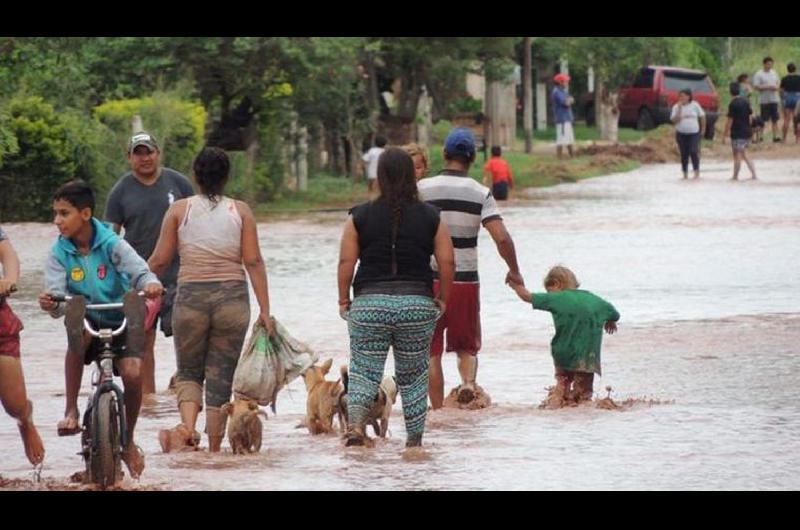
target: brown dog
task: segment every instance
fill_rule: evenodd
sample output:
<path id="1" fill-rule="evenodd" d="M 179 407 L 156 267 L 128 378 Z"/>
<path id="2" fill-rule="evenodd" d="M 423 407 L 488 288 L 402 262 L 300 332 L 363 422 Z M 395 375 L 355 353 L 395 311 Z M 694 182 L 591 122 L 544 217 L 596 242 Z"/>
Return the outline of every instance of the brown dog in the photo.
<path id="1" fill-rule="evenodd" d="M 388 430 L 388 424 L 393 404 L 395 403 L 398 392 L 394 376 L 385 376 L 380 385 L 367 417 L 366 424 L 372 426 L 376 435 L 385 438 Z M 344 391 L 339 398 L 340 420 L 340 425 L 343 433 L 345 429 L 343 425 L 347 423 L 347 395 L 349 383 L 348 366 L 341 366 L 340 369 L 344 386 Z"/>
<path id="2" fill-rule="evenodd" d="M 229 441 L 234 454 L 241 454 L 259 452 L 261 447 L 263 425 L 258 416 L 263 415 L 266 419 L 266 413 L 260 410 L 257 402 L 244 398 L 236 397 L 232 403 L 227 403 L 221 407 L 221 414 L 230 418 L 227 430 Z"/>
<path id="3" fill-rule="evenodd" d="M 305 423 L 311 434 L 333 433 L 333 416 L 339 412 L 339 396 L 343 393 L 344 389 L 339 381 L 333 382 L 325 380 L 325 376 L 329 371 L 332 365 L 332 359 L 329 359 L 320 366 L 312 365 L 302 374 L 308 393 Z"/>

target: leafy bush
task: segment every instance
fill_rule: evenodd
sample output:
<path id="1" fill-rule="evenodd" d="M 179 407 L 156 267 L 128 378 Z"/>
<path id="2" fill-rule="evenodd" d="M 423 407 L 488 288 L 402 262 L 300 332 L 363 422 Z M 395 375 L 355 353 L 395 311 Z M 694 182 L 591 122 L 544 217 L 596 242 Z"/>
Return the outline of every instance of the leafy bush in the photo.
<path id="1" fill-rule="evenodd" d="M 109 101 L 94 108 L 94 116 L 113 131 L 113 143 L 119 153 L 120 163 L 120 175 L 127 167 L 124 156 L 128 141 L 133 131 L 131 127 L 132 119 L 135 115 L 140 115 L 145 130 L 152 133 L 158 139 L 162 154 L 162 164 L 185 174 L 190 173 L 192 161 L 203 146 L 207 112 L 201 104 L 177 98 L 174 94 L 165 92 L 156 92 L 151 97 Z"/>
<path id="2" fill-rule="evenodd" d="M 81 125 L 74 117 L 56 113 L 53 106 L 40 97 L 23 95 L 12 98 L 9 102 L 6 111 L 11 120 L 7 122 L 6 143 L 11 136 L 18 147 L 16 151 L 8 150 L 3 157 L 0 175 L 0 216 L 4 221 L 19 220 L 48 220 L 51 215 L 51 197 L 56 188 L 65 182 L 74 178 L 82 178 L 91 183 L 94 157 L 85 155 L 93 150 L 82 130 Z"/>

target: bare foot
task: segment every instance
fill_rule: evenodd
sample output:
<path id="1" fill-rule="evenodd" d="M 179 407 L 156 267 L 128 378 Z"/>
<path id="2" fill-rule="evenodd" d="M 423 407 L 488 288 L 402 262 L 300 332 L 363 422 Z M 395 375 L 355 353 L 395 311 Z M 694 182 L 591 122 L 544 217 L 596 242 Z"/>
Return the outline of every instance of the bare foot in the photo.
<path id="1" fill-rule="evenodd" d="M 28 401 L 28 410 L 25 419 L 19 421 L 18 424 L 19 429 L 25 449 L 26 455 L 31 464 L 35 466 L 39 464 L 44 460 L 45 450 L 42 441 L 36 428 L 33 422 L 33 405 L 31 401 Z"/>
<path id="2" fill-rule="evenodd" d="M 144 452 L 137 446 L 132 441 L 122 453 L 122 458 L 129 470 L 133 479 L 138 479 L 143 471 L 145 465 Z"/>

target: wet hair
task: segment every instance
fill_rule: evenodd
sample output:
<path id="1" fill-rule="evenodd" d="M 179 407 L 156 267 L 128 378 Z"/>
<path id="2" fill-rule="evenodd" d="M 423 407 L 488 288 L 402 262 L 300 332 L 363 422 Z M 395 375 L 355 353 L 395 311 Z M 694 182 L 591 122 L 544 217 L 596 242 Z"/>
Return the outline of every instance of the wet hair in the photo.
<path id="1" fill-rule="evenodd" d="M 796 67 L 794 63 L 789 63 L 787 66 L 787 70 L 789 73 L 793 73 L 796 71 Z"/>
<path id="2" fill-rule="evenodd" d="M 774 64 L 774 60 L 769 56 L 763 58 L 762 64 L 766 64 L 768 62 L 773 62 Z"/>
<path id="3" fill-rule="evenodd" d="M 742 83 L 746 81 L 749 77 L 750 76 L 746 73 L 741 73 L 737 78 L 737 82 Z"/>
<path id="4" fill-rule="evenodd" d="M 693 99 L 692 90 L 689 88 L 684 88 L 679 91 L 679 93 L 684 94 L 686 94 L 689 98 L 689 102 L 693 101 Z"/>
<path id="5" fill-rule="evenodd" d="M 502 152 L 502 150 L 500 146 L 492 146 L 491 149 L 491 155 L 494 156 L 501 156 Z"/>
<path id="6" fill-rule="evenodd" d="M 376 135 L 375 140 L 375 146 L 380 148 L 384 147 L 387 143 L 387 140 L 385 136 L 381 135 Z"/>
<path id="7" fill-rule="evenodd" d="M 543 283 L 546 288 L 554 285 L 559 282 L 564 289 L 577 289 L 580 285 L 574 273 L 566 267 L 561 265 L 553 266 L 544 279 Z"/>
<path id="8" fill-rule="evenodd" d="M 216 147 L 205 147 L 196 157 L 193 163 L 193 168 L 195 179 L 202 193 L 206 196 L 215 204 L 223 193 L 228 180 L 230 169 L 230 161 L 225 151 Z"/>
<path id="9" fill-rule="evenodd" d="M 378 162 L 377 175 L 380 194 L 376 200 L 387 204 L 392 212 L 392 275 L 397 274 L 397 266 L 395 252 L 395 245 L 398 235 L 404 207 L 419 201 L 413 159 L 403 148 L 389 147 L 380 155 Z"/>
<path id="10" fill-rule="evenodd" d="M 417 155 L 421 156 L 424 164 L 427 170 L 429 163 L 426 150 L 418 144 L 413 142 L 403 146 L 403 148 L 412 158 Z"/>
<path id="11" fill-rule="evenodd" d="M 731 95 L 734 96 L 738 96 L 740 93 L 740 86 L 739 82 L 733 82 L 729 84 L 729 90 Z"/>
<path id="12" fill-rule="evenodd" d="M 73 180 L 64 184 L 56 190 L 53 196 L 53 201 L 64 200 L 80 211 L 86 208 L 90 208 L 94 216 L 95 208 L 95 194 L 93 190 L 87 183 L 82 180 Z"/>

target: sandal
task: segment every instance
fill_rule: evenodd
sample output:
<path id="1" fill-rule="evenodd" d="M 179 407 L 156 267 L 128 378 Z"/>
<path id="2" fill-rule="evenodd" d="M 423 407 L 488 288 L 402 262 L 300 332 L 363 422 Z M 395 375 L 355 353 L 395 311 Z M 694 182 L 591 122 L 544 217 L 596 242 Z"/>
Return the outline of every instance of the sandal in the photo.
<path id="1" fill-rule="evenodd" d="M 68 416 L 58 422 L 57 426 L 57 430 L 58 436 L 71 436 L 80 433 L 82 429 L 79 422 L 80 412 L 78 412 L 78 416 L 73 418 L 72 416 Z M 74 420 L 74 424 L 72 423 Z"/>
<path id="2" fill-rule="evenodd" d="M 471 384 L 467 383 L 467 384 L 461 386 L 458 391 L 457 400 L 460 403 L 465 404 L 469 403 L 473 401 L 475 397 L 475 392 Z"/>

